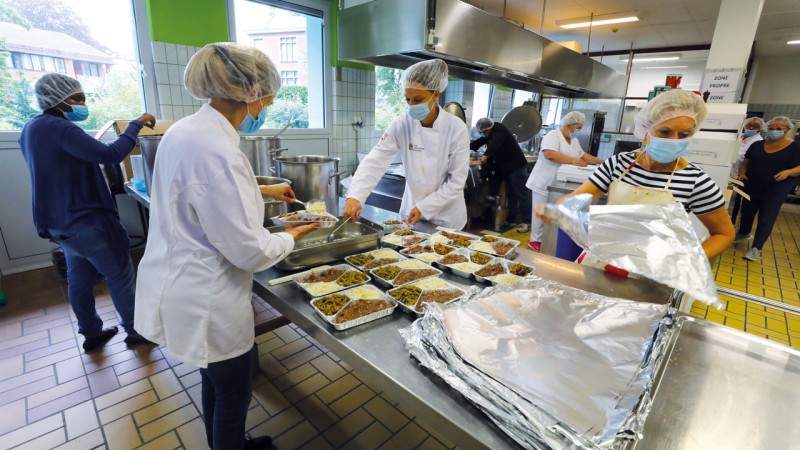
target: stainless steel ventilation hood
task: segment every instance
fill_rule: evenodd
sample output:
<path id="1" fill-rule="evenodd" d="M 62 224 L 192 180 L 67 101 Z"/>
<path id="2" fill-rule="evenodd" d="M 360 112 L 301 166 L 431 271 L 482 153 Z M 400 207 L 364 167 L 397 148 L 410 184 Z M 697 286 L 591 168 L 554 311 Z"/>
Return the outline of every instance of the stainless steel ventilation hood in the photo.
<path id="1" fill-rule="evenodd" d="M 448 64 L 452 77 L 572 98 L 624 97 L 627 77 L 606 66 L 525 29 L 459 0 L 375 0 L 364 4 L 344 9 L 338 15 L 338 54 L 341 59 L 403 69 L 416 62 L 433 58 L 443 58 Z"/>

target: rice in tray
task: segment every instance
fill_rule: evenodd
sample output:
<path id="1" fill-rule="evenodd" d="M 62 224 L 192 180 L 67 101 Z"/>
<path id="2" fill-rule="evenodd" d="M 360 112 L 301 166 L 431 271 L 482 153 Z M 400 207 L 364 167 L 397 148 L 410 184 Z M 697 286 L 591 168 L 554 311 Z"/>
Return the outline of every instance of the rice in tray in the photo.
<path id="1" fill-rule="evenodd" d="M 421 261 L 411 259 L 396 263 L 395 265 L 404 269 L 423 269 L 428 267 L 428 265 Z"/>
<path id="2" fill-rule="evenodd" d="M 346 292 L 347 296 L 354 300 L 358 300 L 362 299 L 373 300 L 383 299 L 383 293 L 378 289 L 372 286 L 367 285 L 354 288 Z"/>
<path id="3" fill-rule="evenodd" d="M 420 253 L 413 256 L 416 258 L 426 262 L 431 263 L 437 260 L 442 256 L 436 253 Z"/>
<path id="4" fill-rule="evenodd" d="M 431 241 L 435 243 L 448 243 L 451 239 L 441 234 L 435 234 L 437 235 L 433 235 L 428 239 Z"/>
<path id="5" fill-rule="evenodd" d="M 321 282 L 317 283 L 308 284 L 304 286 L 307 291 L 314 297 L 321 296 L 340 290 L 343 287 L 335 282 Z"/>
<path id="6" fill-rule="evenodd" d="M 503 274 L 492 277 L 491 280 L 497 283 L 503 284 L 514 285 L 518 284 L 521 280 L 521 278 L 515 275 L 510 274 L 506 273 L 508 274 Z"/>
<path id="7" fill-rule="evenodd" d="M 481 265 L 470 262 L 463 263 L 455 264 L 450 266 L 451 268 L 463 272 L 472 273 L 476 271 L 482 267 Z"/>
<path id="8" fill-rule="evenodd" d="M 451 286 L 445 281 L 439 278 L 428 278 L 416 282 L 412 284 L 412 285 L 424 290 L 437 289 L 447 288 Z"/>
<path id="9" fill-rule="evenodd" d="M 489 253 L 494 253 L 495 251 L 491 244 L 485 242 L 477 241 L 479 242 L 474 242 L 469 248 L 473 250 Z"/>
<path id="10" fill-rule="evenodd" d="M 380 249 L 372 252 L 371 254 L 374 258 L 378 259 L 389 258 L 397 258 L 398 256 L 397 252 L 393 250 L 389 249 Z"/>
<path id="11" fill-rule="evenodd" d="M 326 203 L 323 201 L 313 201 L 306 204 L 308 212 L 314 214 L 324 214 L 326 211 Z"/>

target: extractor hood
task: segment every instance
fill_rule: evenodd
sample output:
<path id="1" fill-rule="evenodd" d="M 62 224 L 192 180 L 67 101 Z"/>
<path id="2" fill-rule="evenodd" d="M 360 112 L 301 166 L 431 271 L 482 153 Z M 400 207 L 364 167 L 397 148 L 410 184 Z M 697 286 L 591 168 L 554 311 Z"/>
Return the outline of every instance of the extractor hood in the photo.
<path id="1" fill-rule="evenodd" d="M 403 69 L 416 62 L 434 58 L 442 58 L 448 63 L 451 77 L 572 98 L 624 97 L 627 77 L 606 66 L 566 48 L 537 34 L 459 0 L 374 0 L 370 2 L 340 10 L 338 22 L 338 51 L 339 59 Z"/>

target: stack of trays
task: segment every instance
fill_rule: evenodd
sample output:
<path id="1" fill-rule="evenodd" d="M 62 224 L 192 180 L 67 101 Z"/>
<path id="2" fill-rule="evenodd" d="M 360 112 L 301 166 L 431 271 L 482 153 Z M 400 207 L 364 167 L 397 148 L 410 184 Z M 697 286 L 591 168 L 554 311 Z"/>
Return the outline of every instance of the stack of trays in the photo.
<path id="1" fill-rule="evenodd" d="M 326 212 L 321 214 L 315 214 L 302 210 L 298 211 L 282 214 L 271 219 L 275 225 L 282 226 L 292 226 L 305 225 L 315 223 L 319 223 L 321 228 L 330 228 L 335 226 L 339 219 L 336 217 Z"/>
<path id="2" fill-rule="evenodd" d="M 343 330 L 367 323 L 374 320 L 390 315 L 397 306 L 397 302 L 372 285 L 367 285 L 348 289 L 342 292 L 312 299 L 310 304 L 320 316 L 337 330 Z"/>
<path id="3" fill-rule="evenodd" d="M 392 248 L 399 249 L 411 246 L 420 242 L 428 238 L 428 234 L 405 229 L 402 229 L 386 235 L 381 239 L 381 243 Z"/>
<path id="4" fill-rule="evenodd" d="M 444 304 L 460 300 L 465 295 L 465 291 L 439 278 L 429 278 L 390 290 L 386 293 L 396 301 L 405 310 L 419 315 L 423 313 L 426 304 L 435 302 Z"/>
<path id="5" fill-rule="evenodd" d="M 441 243 L 426 240 L 402 250 L 401 253 L 407 256 L 424 261 L 428 263 L 432 263 L 444 256 L 457 250 L 457 247 Z"/>
<path id="6" fill-rule="evenodd" d="M 534 271 L 533 267 L 524 264 L 511 262 L 503 258 L 495 258 L 474 273 L 475 279 L 481 282 L 487 282 L 494 285 L 501 284 L 515 285 L 521 281 L 524 277 L 530 274 Z"/>
<path id="7" fill-rule="evenodd" d="M 455 275 L 465 278 L 472 278 L 474 273 L 479 270 L 485 265 L 496 258 L 492 256 L 477 252 L 464 248 L 460 248 L 436 260 L 434 264 L 443 269 L 449 269 Z"/>
<path id="8" fill-rule="evenodd" d="M 297 285 L 301 289 L 313 297 L 323 296 L 349 288 L 361 285 L 370 281 L 369 275 L 359 271 L 346 264 L 338 264 L 325 269 L 312 270 L 295 276 L 293 280 Z"/>

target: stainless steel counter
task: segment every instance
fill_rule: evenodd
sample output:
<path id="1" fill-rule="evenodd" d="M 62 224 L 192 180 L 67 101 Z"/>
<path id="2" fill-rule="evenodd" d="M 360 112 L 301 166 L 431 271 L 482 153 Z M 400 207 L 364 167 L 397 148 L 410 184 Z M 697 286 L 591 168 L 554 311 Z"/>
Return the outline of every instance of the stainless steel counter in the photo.
<path id="1" fill-rule="evenodd" d="M 519 448 L 516 444 L 497 428 L 478 410 L 439 379 L 424 372 L 406 351 L 398 330 L 409 325 L 416 318 L 408 314 L 397 312 L 383 319 L 342 332 L 337 332 L 315 315 L 306 296 L 291 282 L 269 287 L 268 280 L 289 274 L 273 268 L 255 275 L 253 290 L 290 320 L 353 367 L 394 398 L 463 448 L 476 449 L 496 449 Z M 670 300 L 671 290 L 663 286 L 647 281 L 623 279 L 604 272 L 522 249 L 516 260 L 536 266 L 536 275 L 606 295 L 664 304 Z M 362 214 L 375 222 L 395 217 L 393 213 L 366 205 Z M 444 275 L 447 280 L 464 287 L 475 283 L 451 275 Z M 433 228 L 430 224 L 422 224 L 415 228 L 430 232 Z"/>

